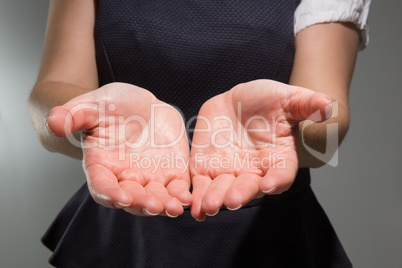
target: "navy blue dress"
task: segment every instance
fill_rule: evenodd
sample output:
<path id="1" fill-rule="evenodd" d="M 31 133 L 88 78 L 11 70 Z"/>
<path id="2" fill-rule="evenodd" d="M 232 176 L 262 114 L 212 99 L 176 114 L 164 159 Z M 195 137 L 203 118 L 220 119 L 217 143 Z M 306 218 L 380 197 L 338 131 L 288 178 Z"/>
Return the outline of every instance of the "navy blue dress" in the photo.
<path id="1" fill-rule="evenodd" d="M 300 0 L 122 0 L 116 1 L 98 0 L 95 30 L 96 55 L 100 86 L 112 82 L 126 82 L 148 89 L 160 99 L 177 107 L 182 111 L 185 121 L 196 115 L 202 104 L 210 98 L 228 90 L 237 84 L 257 79 L 271 79 L 287 83 L 291 73 L 295 49 L 293 29 L 293 17 Z M 85 185 L 73 196 L 60 213 L 42 239 L 43 243 L 54 252 L 49 262 L 58 267 L 267 267 L 352 267 L 330 223 L 311 190 L 309 169 L 300 169 L 292 188 L 283 194 L 254 200 L 238 211 L 229 211 L 224 208 L 214 217 L 209 217 L 202 223 L 195 221 L 187 208 L 182 216 L 174 219 L 163 217 L 137 217 L 123 211 L 104 208 L 93 201 Z"/>

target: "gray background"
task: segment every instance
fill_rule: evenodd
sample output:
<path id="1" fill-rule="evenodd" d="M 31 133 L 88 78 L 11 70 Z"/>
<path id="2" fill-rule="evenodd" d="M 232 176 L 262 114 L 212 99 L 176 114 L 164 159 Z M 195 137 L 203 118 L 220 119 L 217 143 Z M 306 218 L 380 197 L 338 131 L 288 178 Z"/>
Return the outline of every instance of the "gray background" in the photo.
<path id="1" fill-rule="evenodd" d="M 402 2 L 393 0 L 373 1 L 369 17 L 371 42 L 368 48 L 360 53 L 351 91 L 352 124 L 348 135 L 339 152 L 340 162 L 338 168 L 326 167 L 313 171 L 313 188 L 332 222 L 355 267 L 401 267 L 402 257 L 402 131 L 401 123 L 402 77 Z M 35 80 L 40 60 L 46 23 L 48 1 L 41 0 L 31 1 L 21 0 L 1 0 L 0 8 L 0 142 L 0 267 L 48 267 L 47 260 L 51 253 L 41 245 L 39 239 L 63 205 L 84 181 L 80 162 L 60 155 L 48 153 L 40 145 L 35 135 L 28 115 L 26 101 Z"/>

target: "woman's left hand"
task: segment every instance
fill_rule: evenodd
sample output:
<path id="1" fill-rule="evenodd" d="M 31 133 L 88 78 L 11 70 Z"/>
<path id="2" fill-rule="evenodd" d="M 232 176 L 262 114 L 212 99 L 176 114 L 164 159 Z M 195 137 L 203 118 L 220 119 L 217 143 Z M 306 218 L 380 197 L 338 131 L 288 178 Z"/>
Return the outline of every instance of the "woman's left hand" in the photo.
<path id="1" fill-rule="evenodd" d="M 215 215 L 223 205 L 233 210 L 241 207 L 251 200 L 264 194 L 279 194 L 289 189 L 293 182 L 298 169 L 298 159 L 296 149 L 298 123 L 303 120 L 309 119 L 315 122 L 325 121 L 331 114 L 331 101 L 325 94 L 319 93 L 306 89 L 292 86 L 269 80 L 258 80 L 238 85 L 229 91 L 208 100 L 202 107 L 199 113 L 192 143 L 190 169 L 193 187 L 193 204 L 191 210 L 193 217 L 200 221 L 205 219 L 205 215 Z"/>

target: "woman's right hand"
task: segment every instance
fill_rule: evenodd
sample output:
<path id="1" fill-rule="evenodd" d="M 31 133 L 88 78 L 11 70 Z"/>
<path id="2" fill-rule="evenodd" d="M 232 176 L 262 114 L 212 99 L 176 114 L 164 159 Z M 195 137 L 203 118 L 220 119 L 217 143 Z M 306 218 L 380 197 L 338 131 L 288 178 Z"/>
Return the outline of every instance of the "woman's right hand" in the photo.
<path id="1" fill-rule="evenodd" d="M 192 201 L 192 196 L 189 191 L 190 185 L 190 178 L 188 169 L 189 147 L 184 124 L 181 114 L 171 106 L 159 100 L 151 93 L 145 89 L 128 84 L 120 83 L 111 83 L 98 89 L 74 98 L 62 106 L 56 107 L 50 110 L 47 121 L 48 128 L 55 136 L 65 137 L 78 130 L 82 130 L 81 142 L 74 140 L 73 135 L 69 136 L 70 141 L 82 147 L 84 156 L 83 165 L 90 193 L 96 202 L 106 207 L 113 208 L 120 208 L 133 214 L 142 216 L 163 215 L 175 217 L 183 213 L 183 207 L 190 206 Z"/>

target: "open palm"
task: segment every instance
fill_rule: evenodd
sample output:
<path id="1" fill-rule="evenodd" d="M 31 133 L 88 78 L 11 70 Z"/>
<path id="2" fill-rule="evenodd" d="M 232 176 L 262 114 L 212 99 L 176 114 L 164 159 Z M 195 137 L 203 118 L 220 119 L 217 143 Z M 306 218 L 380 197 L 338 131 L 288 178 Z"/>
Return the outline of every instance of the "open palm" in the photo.
<path id="1" fill-rule="evenodd" d="M 192 196 L 189 191 L 190 181 L 188 168 L 189 148 L 184 124 L 181 116 L 176 109 L 160 101 L 147 90 L 129 84 L 119 83 L 112 83 L 93 91 L 75 98 L 64 105 L 51 109 L 47 127 L 57 136 L 64 137 L 78 130 L 82 130 L 81 145 L 83 149 L 84 158 L 83 163 L 89 189 L 92 196 L 97 203 L 110 208 L 121 208 L 133 214 L 149 216 L 161 214 L 174 217 L 183 213 L 183 207 L 191 204 Z"/>
<path id="2" fill-rule="evenodd" d="M 192 143 L 190 169 L 193 187 L 193 195 L 192 216 L 198 220 L 203 220 L 206 215 L 215 215 L 223 204 L 230 209 L 237 209 L 244 205 L 254 198 L 267 194 L 279 194 L 289 189 L 293 182 L 298 169 L 298 162 L 296 149 L 297 131 L 298 122 L 308 118 L 316 122 L 322 121 L 329 117 L 331 111 L 330 102 L 327 96 L 307 89 L 291 86 L 269 80 L 258 80 L 238 85 L 229 91 L 208 100 L 202 107 L 199 113 Z"/>

